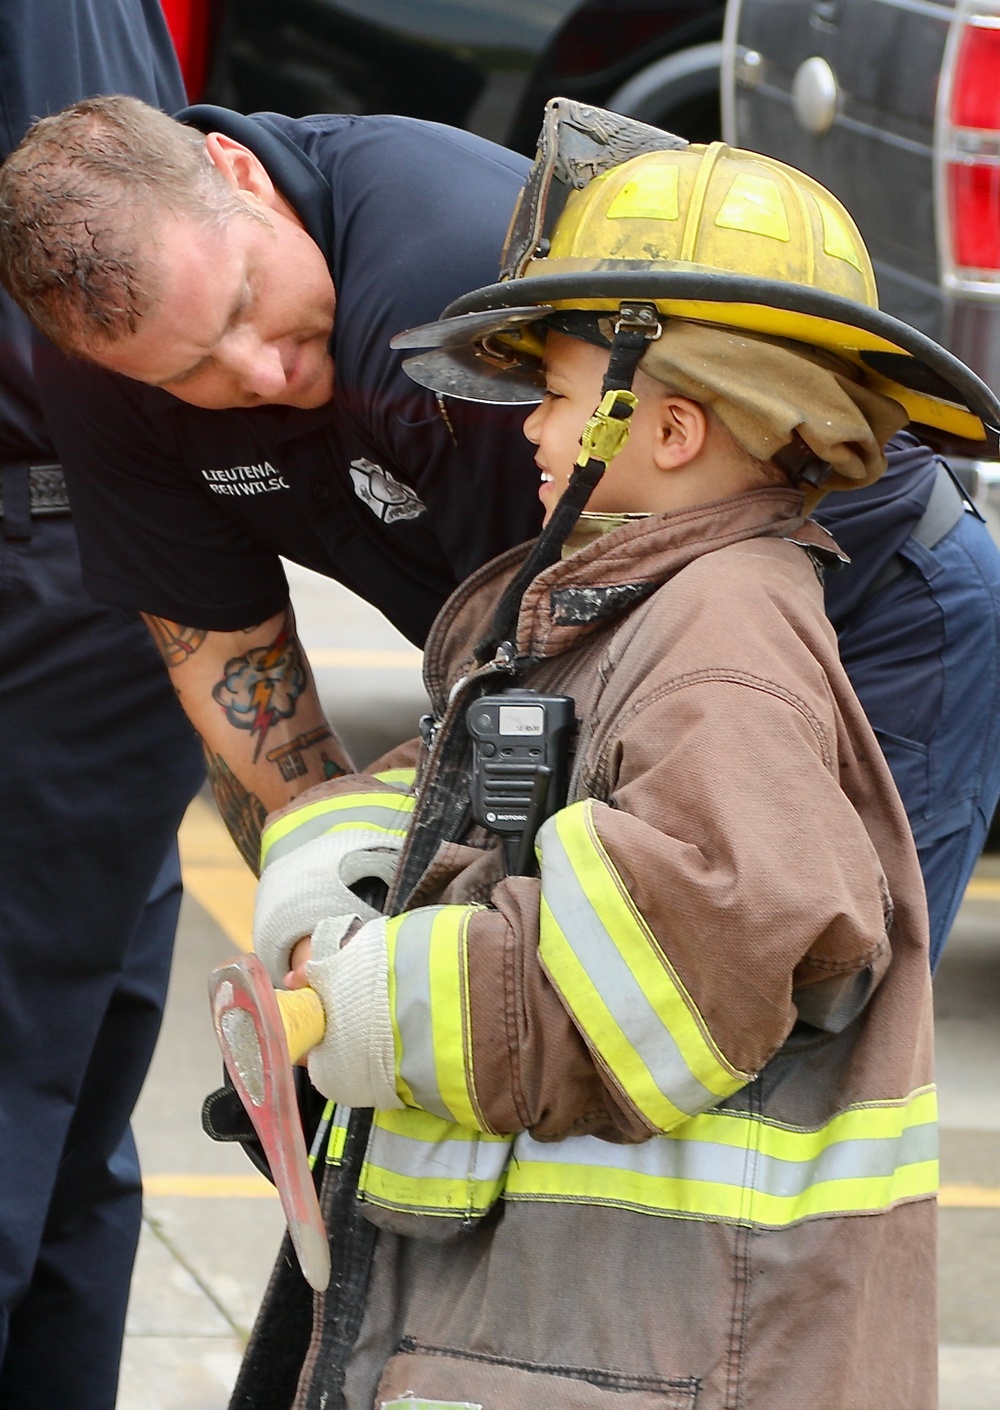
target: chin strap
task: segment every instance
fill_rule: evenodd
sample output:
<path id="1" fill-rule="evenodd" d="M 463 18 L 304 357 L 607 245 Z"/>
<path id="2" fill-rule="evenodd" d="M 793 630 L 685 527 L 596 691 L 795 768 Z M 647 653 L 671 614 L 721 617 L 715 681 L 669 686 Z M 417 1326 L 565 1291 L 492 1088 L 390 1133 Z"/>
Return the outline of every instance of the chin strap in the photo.
<path id="1" fill-rule="evenodd" d="M 616 323 L 607 372 L 603 381 L 601 402 L 585 426 L 581 439 L 581 451 L 565 491 L 526 559 L 505 590 L 495 611 L 490 633 L 476 647 L 475 658 L 481 666 L 502 651 L 516 661 L 514 644 L 521 601 L 526 588 L 539 574 L 559 560 L 565 542 L 610 463 L 628 441 L 630 419 L 638 400 L 631 388 L 637 366 L 649 342 L 658 338 L 663 330 L 654 304 L 622 303 Z"/>

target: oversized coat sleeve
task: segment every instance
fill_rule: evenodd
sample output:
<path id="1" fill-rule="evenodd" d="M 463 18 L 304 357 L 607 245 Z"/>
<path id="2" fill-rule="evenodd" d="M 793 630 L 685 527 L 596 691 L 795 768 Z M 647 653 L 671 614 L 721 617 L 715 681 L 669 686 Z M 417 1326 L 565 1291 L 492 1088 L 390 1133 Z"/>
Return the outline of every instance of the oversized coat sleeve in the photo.
<path id="1" fill-rule="evenodd" d="M 800 700 L 760 681 L 688 679 L 651 695 L 616 731 L 610 801 L 579 800 L 547 821 L 538 837 L 540 879 L 508 878 L 495 887 L 489 907 L 448 905 L 418 909 L 388 922 L 388 966 L 397 1088 L 403 1103 L 451 1114 L 459 1123 L 495 1133 L 528 1129 L 544 1140 L 583 1130 L 633 1142 L 665 1130 L 725 1099 L 753 1078 L 785 1040 L 813 989 L 844 980 L 855 1012 L 887 967 L 891 906 L 874 845 L 839 783 L 836 741 Z"/>

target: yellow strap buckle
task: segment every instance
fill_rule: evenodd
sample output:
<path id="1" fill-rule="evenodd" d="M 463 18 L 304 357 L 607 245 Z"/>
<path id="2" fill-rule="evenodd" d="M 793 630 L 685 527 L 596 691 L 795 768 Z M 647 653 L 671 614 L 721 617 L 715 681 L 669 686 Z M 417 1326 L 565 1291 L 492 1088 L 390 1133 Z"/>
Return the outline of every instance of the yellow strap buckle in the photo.
<path id="1" fill-rule="evenodd" d="M 607 465 L 623 448 L 628 438 L 630 417 L 639 399 L 633 392 L 625 390 L 610 390 L 604 395 L 600 404 L 586 424 L 581 437 L 581 452 L 576 462 L 577 466 L 585 466 L 590 459 L 597 459 Z"/>

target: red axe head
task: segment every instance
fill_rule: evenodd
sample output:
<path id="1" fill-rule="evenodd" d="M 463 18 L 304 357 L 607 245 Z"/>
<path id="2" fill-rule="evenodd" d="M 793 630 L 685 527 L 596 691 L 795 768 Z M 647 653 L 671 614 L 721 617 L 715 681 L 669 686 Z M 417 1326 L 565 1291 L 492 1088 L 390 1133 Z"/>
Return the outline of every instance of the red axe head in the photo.
<path id="1" fill-rule="evenodd" d="M 292 1074 L 292 1062 L 276 994 L 261 961 L 255 955 L 246 955 L 213 969 L 209 981 L 213 1022 L 227 1071 L 249 1115 L 266 1154 L 304 1277 L 319 1292 L 328 1286 L 331 1269 L 327 1236 L 307 1155 Z"/>

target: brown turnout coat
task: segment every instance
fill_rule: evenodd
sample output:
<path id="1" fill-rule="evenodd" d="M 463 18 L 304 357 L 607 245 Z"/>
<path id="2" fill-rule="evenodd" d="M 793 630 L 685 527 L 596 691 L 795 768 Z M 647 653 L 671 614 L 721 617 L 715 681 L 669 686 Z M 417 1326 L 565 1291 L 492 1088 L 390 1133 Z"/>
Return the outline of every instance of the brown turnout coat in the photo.
<path id="1" fill-rule="evenodd" d="M 344 1310 L 321 1296 L 295 1405 L 362 1410 L 408 1398 L 495 1410 L 917 1410 L 936 1406 L 935 1230 L 931 1014 L 924 891 L 906 819 L 881 752 L 841 667 L 813 559 L 832 547 L 789 490 L 760 489 L 720 503 L 628 524 L 543 573 L 523 597 L 517 651 L 537 661 L 525 683 L 574 697 L 580 730 L 570 793 L 592 868 L 605 867 L 735 1088 L 685 1125 L 657 1120 L 585 1019 L 539 929 L 539 898 L 556 844 L 553 819 L 540 834 L 541 878 L 500 878 L 497 853 L 481 834 L 440 847 L 411 904 L 481 904 L 468 921 L 468 1045 L 484 1129 L 515 1136 L 506 1195 L 484 1220 L 444 1242 L 407 1212 L 362 1204 L 374 1240 L 373 1261 L 345 1353 Z M 425 678 L 439 716 L 524 549 L 481 569 L 446 605 L 427 644 Z M 586 1198 L 588 1170 L 624 1162 L 621 1182 Z M 788 1192 L 829 1178 L 834 1193 L 786 1212 Z M 323 1196 L 333 1222 L 344 1195 L 344 1170 L 331 1166 Z M 555 1159 L 555 1186 L 535 1189 L 525 1171 Z M 646 1163 L 665 1150 L 674 1162 L 659 1184 Z M 901 1111 L 920 1113 L 897 1141 L 892 1124 Z M 433 786 L 434 757 L 424 761 L 423 793 Z"/>

